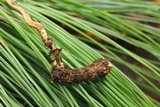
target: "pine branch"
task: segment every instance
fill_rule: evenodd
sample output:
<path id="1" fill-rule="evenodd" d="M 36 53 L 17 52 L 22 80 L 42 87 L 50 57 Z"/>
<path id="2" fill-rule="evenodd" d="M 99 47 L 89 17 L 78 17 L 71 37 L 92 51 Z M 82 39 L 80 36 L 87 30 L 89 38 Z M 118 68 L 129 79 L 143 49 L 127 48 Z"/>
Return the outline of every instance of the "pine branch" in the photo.
<path id="1" fill-rule="evenodd" d="M 39 33 L 44 43 L 50 50 L 49 56 L 54 55 L 55 59 L 52 63 L 51 74 L 52 81 L 62 82 L 65 83 L 78 82 L 90 80 L 94 80 L 101 76 L 106 76 L 109 72 L 112 67 L 111 63 L 106 59 L 103 59 L 101 58 L 95 61 L 91 64 L 83 68 L 77 69 L 73 69 L 73 70 L 67 67 L 67 65 L 62 61 L 62 57 L 61 57 L 60 53 L 62 49 L 57 48 L 55 44 L 52 40 L 48 35 L 46 31 L 41 23 L 36 21 L 33 21 L 27 11 L 20 6 L 18 5 L 14 2 L 11 1 L 13 0 L 6 0 L 9 5 L 16 10 L 22 14 L 28 26 L 29 26 L 36 29 Z"/>

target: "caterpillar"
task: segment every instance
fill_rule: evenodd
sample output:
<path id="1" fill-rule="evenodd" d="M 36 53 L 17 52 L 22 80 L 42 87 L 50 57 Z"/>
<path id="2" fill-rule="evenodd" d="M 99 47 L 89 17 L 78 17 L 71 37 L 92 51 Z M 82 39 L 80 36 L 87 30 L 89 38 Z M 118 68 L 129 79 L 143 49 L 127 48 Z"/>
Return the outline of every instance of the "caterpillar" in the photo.
<path id="1" fill-rule="evenodd" d="M 36 21 L 33 21 L 27 11 L 20 6 L 16 3 L 11 0 L 6 0 L 9 5 L 16 10 L 22 14 L 28 26 L 29 26 L 36 29 L 39 33 L 44 43 L 50 50 L 49 56 L 51 56 L 53 54 L 55 56 L 55 60 L 52 62 L 51 73 L 51 80 L 54 82 L 68 83 L 79 82 L 90 80 L 94 80 L 98 78 L 99 77 L 106 76 L 109 72 L 112 67 L 111 63 L 106 59 L 101 59 L 103 58 L 98 59 L 91 64 L 83 68 L 76 69 L 72 69 L 68 68 L 66 64 L 62 61 L 62 58 L 60 54 L 61 50 L 62 49 L 57 48 L 56 45 L 48 35 L 46 31 L 40 22 Z"/>
<path id="2" fill-rule="evenodd" d="M 75 69 L 70 69 L 66 66 L 61 68 L 57 68 L 56 66 L 52 66 L 51 73 L 51 78 L 52 82 L 70 83 L 74 83 L 86 81 L 90 80 L 94 80 L 100 77 L 103 77 L 107 75 L 112 67 L 112 65 L 107 59 L 103 59 L 102 58 L 95 60 L 93 63 L 83 68 Z"/>

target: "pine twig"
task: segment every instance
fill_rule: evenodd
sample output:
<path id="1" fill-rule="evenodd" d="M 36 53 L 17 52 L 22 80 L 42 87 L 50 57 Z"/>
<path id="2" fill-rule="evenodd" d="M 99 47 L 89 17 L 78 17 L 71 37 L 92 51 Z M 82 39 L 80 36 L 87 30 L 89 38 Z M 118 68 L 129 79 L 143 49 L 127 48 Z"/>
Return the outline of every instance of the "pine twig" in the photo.
<path id="1" fill-rule="evenodd" d="M 55 44 L 49 36 L 48 36 L 46 31 L 42 25 L 42 24 L 36 21 L 33 21 L 27 11 L 20 6 L 18 5 L 14 2 L 11 1 L 13 0 L 6 0 L 7 3 L 13 8 L 17 11 L 21 13 L 23 15 L 24 19 L 28 26 L 29 26 L 36 29 L 39 33 L 44 43 L 50 50 L 49 56 L 53 54 L 55 58 L 56 59 L 52 62 L 51 75 L 52 80 L 54 83 L 54 81 L 66 83 L 77 82 L 85 81 L 90 80 L 94 80 L 101 76 L 106 76 L 109 72 L 112 67 L 112 65 L 107 59 L 103 59 L 101 58 L 95 61 L 91 64 L 83 68 L 76 69 L 72 69 L 68 68 L 66 64 L 62 61 L 62 58 L 60 54 L 61 50 L 62 49 L 57 48 Z"/>
<path id="2" fill-rule="evenodd" d="M 45 45 L 49 48 L 50 48 L 50 52 L 49 55 L 50 57 L 52 53 L 55 57 L 54 65 L 55 63 L 55 65 L 60 67 L 64 67 L 64 62 L 63 64 L 62 59 L 60 53 L 61 49 L 57 48 L 55 44 L 54 43 L 51 38 L 48 37 L 50 36 L 48 36 L 46 31 L 42 25 L 42 24 L 36 21 L 33 21 L 27 11 L 18 5 L 16 4 L 18 3 L 12 2 L 12 0 L 6 0 L 9 5 L 16 10 L 22 14 L 26 23 L 27 23 L 27 25 L 33 28 L 37 29 L 37 30 L 39 33 Z"/>

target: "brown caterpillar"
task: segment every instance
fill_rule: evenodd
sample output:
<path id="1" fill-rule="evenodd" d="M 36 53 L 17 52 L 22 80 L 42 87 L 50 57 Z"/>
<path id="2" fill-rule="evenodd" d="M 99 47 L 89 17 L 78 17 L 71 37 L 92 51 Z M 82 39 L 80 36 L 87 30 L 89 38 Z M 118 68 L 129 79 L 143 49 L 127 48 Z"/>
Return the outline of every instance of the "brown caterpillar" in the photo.
<path id="1" fill-rule="evenodd" d="M 93 80 L 97 79 L 99 77 L 103 77 L 107 75 L 112 67 L 111 63 L 106 59 L 103 59 L 101 58 L 95 61 L 91 64 L 83 68 L 75 69 L 70 69 L 66 67 L 67 66 L 60 68 L 55 67 L 57 66 L 52 66 L 51 73 L 51 78 L 53 82 L 69 83 L 80 82 L 84 81 Z"/>
<path id="2" fill-rule="evenodd" d="M 86 68 L 74 69 L 69 69 L 66 65 L 62 60 L 62 58 L 60 54 L 61 50 L 62 49 L 57 48 L 56 45 L 48 35 L 46 31 L 42 25 L 42 24 L 36 21 L 33 21 L 27 11 L 20 6 L 16 3 L 11 0 L 6 0 L 7 3 L 13 8 L 22 14 L 27 24 L 28 25 L 33 28 L 37 29 L 45 45 L 49 48 L 50 48 L 50 52 L 49 56 L 53 54 L 55 58 L 55 59 L 52 63 L 51 73 L 51 77 L 52 81 L 55 81 L 64 83 L 81 82 L 81 81 L 94 80 L 98 78 L 98 77 L 105 76 L 107 75 L 112 67 L 111 63 L 106 59 L 103 59 L 101 58 L 95 61 L 91 64 L 85 67 Z"/>

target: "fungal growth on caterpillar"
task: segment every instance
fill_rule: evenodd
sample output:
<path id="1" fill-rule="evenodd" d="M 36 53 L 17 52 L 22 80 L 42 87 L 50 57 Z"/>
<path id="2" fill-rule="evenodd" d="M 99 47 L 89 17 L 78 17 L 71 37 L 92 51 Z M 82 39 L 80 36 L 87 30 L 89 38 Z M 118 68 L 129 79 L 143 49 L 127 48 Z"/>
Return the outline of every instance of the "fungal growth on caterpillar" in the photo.
<path id="1" fill-rule="evenodd" d="M 71 69 L 62 61 L 62 57 L 61 57 L 60 53 L 62 49 L 57 48 L 55 44 L 49 36 L 48 36 L 46 31 L 41 23 L 37 21 L 33 21 L 27 11 L 20 6 L 16 3 L 11 0 L 6 0 L 7 3 L 13 8 L 22 14 L 28 26 L 29 26 L 36 29 L 39 33 L 40 36 L 44 43 L 50 50 L 49 56 L 52 55 L 54 55 L 55 60 L 52 62 L 51 73 L 51 80 L 54 82 L 68 83 L 79 82 L 90 80 L 94 80 L 98 78 L 99 77 L 103 77 L 107 75 L 111 69 L 112 68 L 112 64 L 106 59 L 101 59 L 103 58 L 98 59 L 91 64 L 86 66 L 83 68 L 75 69 Z"/>

